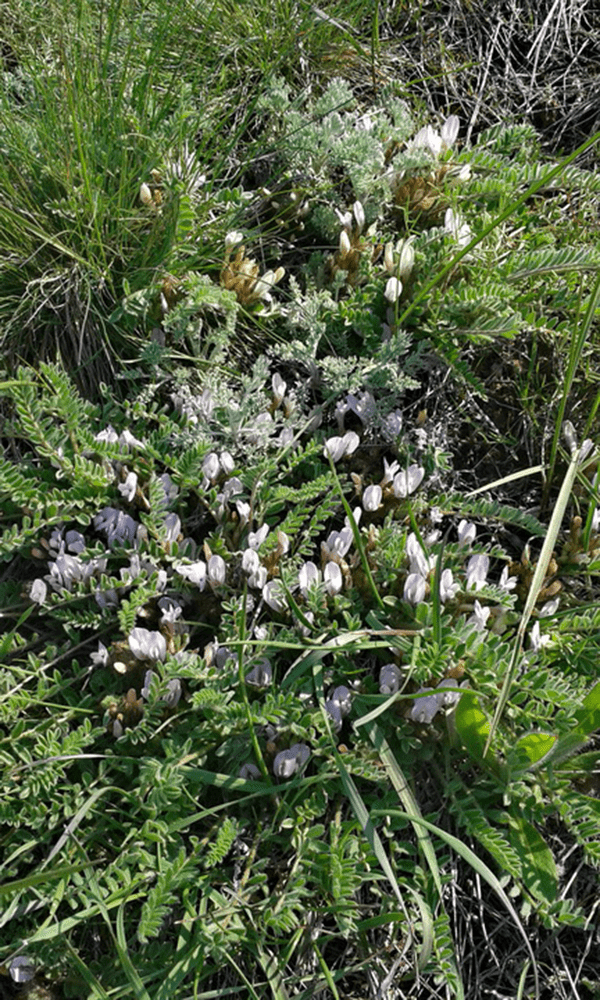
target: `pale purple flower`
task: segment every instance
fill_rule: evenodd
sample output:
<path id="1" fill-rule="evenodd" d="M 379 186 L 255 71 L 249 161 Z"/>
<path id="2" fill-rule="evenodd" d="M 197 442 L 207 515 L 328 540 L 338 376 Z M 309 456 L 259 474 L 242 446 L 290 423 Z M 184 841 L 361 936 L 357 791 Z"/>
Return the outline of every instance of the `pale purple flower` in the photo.
<path id="1" fill-rule="evenodd" d="M 86 547 L 85 537 L 78 530 L 68 530 L 65 535 L 65 542 L 67 550 L 70 552 L 77 555 L 84 551 Z"/>
<path id="2" fill-rule="evenodd" d="M 459 547 L 471 547 L 476 537 L 476 526 L 475 524 L 464 519 L 459 522 L 457 531 Z"/>
<path id="3" fill-rule="evenodd" d="M 449 690 L 443 690 L 449 688 L 455 688 L 458 686 L 458 682 L 450 678 L 446 678 L 439 683 L 435 689 L 435 693 L 440 707 L 449 707 L 455 704 L 458 700 L 460 696 L 459 691 Z"/>
<path id="4" fill-rule="evenodd" d="M 272 667 L 270 662 L 266 657 L 259 661 L 245 677 L 246 683 L 256 687 L 266 687 L 271 684 L 273 675 Z"/>
<path id="5" fill-rule="evenodd" d="M 232 477 L 227 479 L 223 486 L 222 496 L 223 501 L 227 502 L 234 496 L 243 492 L 243 485 L 239 477 Z"/>
<path id="6" fill-rule="evenodd" d="M 400 471 L 395 477 L 393 481 L 393 489 L 394 495 L 398 498 L 404 498 L 414 493 L 421 483 L 425 473 L 423 468 L 413 463 L 405 470 Z"/>
<path id="7" fill-rule="evenodd" d="M 416 693 L 422 696 L 418 697 L 413 703 L 410 714 L 410 718 L 414 721 L 423 724 L 430 724 L 433 719 L 439 710 L 440 706 L 438 698 L 431 687 L 423 687 Z"/>
<path id="8" fill-rule="evenodd" d="M 146 670 L 144 678 L 144 683 L 140 691 L 141 696 L 144 700 L 148 701 L 150 697 L 150 692 L 151 686 L 153 679 L 157 676 L 154 671 L 150 670 Z"/>
<path id="9" fill-rule="evenodd" d="M 181 532 L 181 522 L 178 516 L 174 512 L 170 512 L 165 515 L 163 524 L 165 541 L 170 542 L 176 542 Z"/>
<path id="10" fill-rule="evenodd" d="M 189 565 L 179 564 L 174 566 L 175 571 L 182 577 L 198 587 L 202 592 L 206 585 L 206 575 L 207 567 L 204 561 L 200 560 Z"/>
<path id="11" fill-rule="evenodd" d="M 337 732 L 341 729 L 343 720 L 342 719 L 341 710 L 339 704 L 330 699 L 325 702 L 324 707 L 332 722 L 335 731 Z"/>
<path id="12" fill-rule="evenodd" d="M 168 473 L 159 475 L 158 480 L 162 485 L 164 493 L 164 499 L 162 505 L 167 506 L 178 496 L 178 488 Z"/>
<path id="13" fill-rule="evenodd" d="M 183 611 L 181 604 L 168 597 L 163 597 L 157 602 L 159 610 L 161 611 L 161 623 L 174 625 L 180 617 Z"/>
<path id="14" fill-rule="evenodd" d="M 310 756 L 310 751 L 307 745 L 302 743 L 292 745 L 288 750 L 281 751 L 275 758 L 273 764 L 273 772 L 277 777 L 286 779 L 290 777 L 306 764 Z"/>
<path id="15" fill-rule="evenodd" d="M 485 585 L 489 568 L 489 556 L 482 554 L 475 554 L 469 560 L 466 570 L 467 574 L 466 583 L 466 590 L 474 589 L 478 591 Z"/>
<path id="16" fill-rule="evenodd" d="M 365 489 L 362 498 L 363 509 L 366 511 L 373 512 L 377 511 L 381 504 L 382 496 L 382 488 L 378 485 L 371 485 Z"/>
<path id="17" fill-rule="evenodd" d="M 132 630 L 128 638 L 128 643 L 131 651 L 136 659 L 161 661 L 165 659 L 166 655 L 166 641 L 164 636 L 158 631 L 152 631 L 139 627 Z"/>
<path id="18" fill-rule="evenodd" d="M 122 544 L 126 542 L 132 542 L 135 538 L 139 525 L 133 518 L 118 509 L 111 507 L 105 507 L 92 519 L 96 530 L 106 534 L 108 547 L 112 548 L 115 543 Z"/>
<path id="19" fill-rule="evenodd" d="M 352 702 L 351 693 L 349 689 L 346 685 L 340 685 L 333 690 L 330 700 L 338 706 L 343 719 L 350 713 Z"/>
<path id="20" fill-rule="evenodd" d="M 163 699 L 167 706 L 167 707 L 172 709 L 176 707 L 180 700 L 182 695 L 182 689 L 180 680 L 177 678 L 173 678 L 167 681 L 167 690 Z"/>
<path id="21" fill-rule="evenodd" d="M 420 603 L 424 600 L 426 592 L 426 580 L 418 573 L 410 573 L 405 582 L 403 595 L 405 600 L 412 604 L 416 605 Z"/>
<path id="22" fill-rule="evenodd" d="M 259 780 L 261 775 L 259 768 L 254 763 L 248 762 L 241 766 L 238 777 L 241 779 L 246 780 Z"/>
<path id="23" fill-rule="evenodd" d="M 379 689 L 381 694 L 390 695 L 397 693 L 399 691 L 401 683 L 401 673 L 398 667 L 393 663 L 388 663 L 381 667 L 379 674 Z"/>
<path id="24" fill-rule="evenodd" d="M 281 583 L 279 580 L 273 580 L 265 584 L 262 590 L 262 596 L 266 604 L 274 610 L 278 612 L 283 612 L 286 608 L 286 603 L 285 592 Z"/>
<path id="25" fill-rule="evenodd" d="M 35 975 L 35 966 L 33 960 L 26 955 L 18 955 L 11 960 L 8 966 L 9 975 L 13 982 L 18 983 L 23 983 L 31 981 Z"/>
<path id="26" fill-rule="evenodd" d="M 401 410 L 395 410 L 386 417 L 383 428 L 384 437 L 388 440 L 393 440 L 399 436 L 402 430 L 403 422 L 403 416 Z"/>
<path id="27" fill-rule="evenodd" d="M 326 564 L 324 569 L 323 576 L 325 587 L 329 595 L 333 596 L 341 591 L 343 585 L 343 581 L 340 566 L 336 563 L 331 561 Z"/>

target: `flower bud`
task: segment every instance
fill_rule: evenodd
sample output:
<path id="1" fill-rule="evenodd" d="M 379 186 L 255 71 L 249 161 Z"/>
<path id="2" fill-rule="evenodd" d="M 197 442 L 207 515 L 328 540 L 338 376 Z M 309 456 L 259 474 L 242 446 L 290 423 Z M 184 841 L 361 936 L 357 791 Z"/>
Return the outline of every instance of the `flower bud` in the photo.
<path id="1" fill-rule="evenodd" d="M 140 189 L 139 196 L 142 203 L 146 206 L 148 206 L 154 203 L 151 191 L 149 187 L 146 183 L 142 183 Z"/>

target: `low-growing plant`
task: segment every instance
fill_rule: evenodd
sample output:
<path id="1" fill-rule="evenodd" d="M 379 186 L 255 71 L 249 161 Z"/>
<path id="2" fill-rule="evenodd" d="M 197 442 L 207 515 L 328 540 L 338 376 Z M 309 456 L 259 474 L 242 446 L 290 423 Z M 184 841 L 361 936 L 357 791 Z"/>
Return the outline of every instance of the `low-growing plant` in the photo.
<path id="1" fill-rule="evenodd" d="M 190 986 L 210 990 L 224 962 L 256 990 L 284 981 L 300 990 L 307 961 L 315 984 L 343 983 L 366 958 L 364 934 L 370 926 L 384 927 L 405 976 L 439 974 L 459 996 L 461 977 L 448 946 L 443 867 L 429 834 L 445 839 L 495 891 L 518 928 L 534 914 L 550 928 L 585 926 L 586 910 L 562 888 L 552 845 L 543 835 L 548 822 L 567 828 L 590 865 L 598 862 L 597 815 L 593 798 L 576 788 L 572 759 L 597 727 L 599 693 L 583 655 L 551 673 L 555 605 L 539 608 L 517 684 L 512 686 L 488 753 L 485 744 L 500 685 L 511 669 L 523 571 L 497 541 L 478 541 L 475 523 L 460 518 L 460 503 L 431 490 L 442 469 L 426 451 L 418 462 L 418 439 L 395 429 L 378 461 L 362 465 L 370 436 L 309 431 L 311 414 L 288 404 L 295 394 L 263 359 L 236 393 L 217 401 L 209 389 L 156 408 L 148 398 L 132 403 L 128 416 L 108 402 L 106 412 L 80 401 L 59 369 L 45 366 L 1 387 L 13 402 L 7 431 L 18 465 L 4 458 L 2 491 L 8 502 L 1 552 L 11 568 L 1 593 L 5 617 L 14 622 L 2 641 L 5 883 L 5 963 L 22 953 L 77 993 L 86 986 L 159 997 Z M 92 928 L 104 956 L 100 963 L 83 946 Z M 354 942 L 341 966 L 335 941 Z M 488 865 L 466 844 L 468 838 L 489 854 Z M 496 513 L 519 524 L 523 515 L 498 507 Z M 458 838 L 447 829 L 447 809 L 457 825 Z M 417 802 L 424 792 L 430 801 L 424 816 Z"/>

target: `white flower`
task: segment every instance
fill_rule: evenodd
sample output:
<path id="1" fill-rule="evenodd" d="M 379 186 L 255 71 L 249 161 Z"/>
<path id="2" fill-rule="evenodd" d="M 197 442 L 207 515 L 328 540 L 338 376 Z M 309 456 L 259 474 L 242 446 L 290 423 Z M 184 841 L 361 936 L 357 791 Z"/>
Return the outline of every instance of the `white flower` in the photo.
<path id="1" fill-rule="evenodd" d="M 266 584 L 262 589 L 262 596 L 266 604 L 274 610 L 278 612 L 284 611 L 286 608 L 285 592 L 280 581 L 276 580 L 272 580 Z"/>
<path id="2" fill-rule="evenodd" d="M 539 612 L 540 617 L 548 617 L 554 615 L 558 609 L 560 602 L 560 596 L 553 599 L 544 603 L 540 609 Z"/>
<path id="3" fill-rule="evenodd" d="M 422 695 L 414 701 L 410 714 L 410 718 L 414 721 L 424 724 L 430 724 L 440 707 L 438 698 L 431 687 L 423 687 L 416 693 Z"/>
<path id="4" fill-rule="evenodd" d="M 401 682 L 401 673 L 398 667 L 393 663 L 388 663 L 381 667 L 379 674 L 379 689 L 381 694 L 390 695 L 397 693 L 399 691 Z"/>
<path id="5" fill-rule="evenodd" d="M 339 242 L 339 251 L 342 258 L 347 256 L 351 250 L 351 245 L 350 240 L 348 234 L 345 229 L 340 233 Z"/>
<path id="6" fill-rule="evenodd" d="M 411 240 L 404 240 L 400 245 L 400 255 L 397 270 L 398 276 L 402 279 L 407 278 L 410 274 L 414 266 L 415 255 Z"/>
<path id="7" fill-rule="evenodd" d="M 413 531 L 407 537 L 405 547 L 405 551 L 410 561 L 410 573 L 417 573 L 426 578 L 434 564 L 434 560 L 427 557 L 422 547 Z"/>
<path id="8" fill-rule="evenodd" d="M 223 451 L 219 457 L 219 462 L 222 470 L 225 475 L 229 475 L 233 470 L 235 466 L 235 462 L 232 455 L 227 451 Z M 229 480 L 229 484 L 235 481 L 233 480 Z M 241 484 L 240 480 L 238 478 L 237 482 Z"/>
<path id="9" fill-rule="evenodd" d="M 516 587 L 517 579 L 515 576 L 509 577 L 509 569 L 508 565 L 505 565 L 502 571 L 499 582 L 499 589 L 505 592 L 509 592 Z"/>
<path id="10" fill-rule="evenodd" d="M 326 565 L 323 574 L 323 578 L 326 590 L 332 596 L 340 592 L 342 588 L 343 582 L 341 570 L 338 564 L 330 561 Z"/>
<path id="11" fill-rule="evenodd" d="M 335 436 L 326 440 L 324 447 L 324 453 L 326 457 L 330 457 L 334 463 L 338 461 L 346 455 L 352 454 L 358 446 L 360 440 L 357 434 L 352 431 L 348 431 L 343 437 Z"/>
<path id="12" fill-rule="evenodd" d="M 205 456 L 202 465 L 202 467 L 205 479 L 204 489 L 208 483 L 215 481 L 219 474 L 220 470 L 220 464 L 218 455 L 213 451 Z"/>
<path id="13" fill-rule="evenodd" d="M 400 472 L 394 477 L 393 484 L 393 489 L 394 495 L 398 498 L 404 498 L 414 493 L 422 481 L 425 473 L 423 468 L 415 464 L 408 466 L 408 469 Z"/>
<path id="14" fill-rule="evenodd" d="M 551 636 L 547 634 L 542 636 L 540 633 L 540 625 L 539 620 L 536 620 L 530 631 L 530 644 L 533 651 L 538 652 L 551 641 Z"/>
<path id="15" fill-rule="evenodd" d="M 262 591 L 267 582 L 267 569 L 261 565 L 260 565 L 257 570 L 249 575 L 248 580 L 249 586 Z"/>
<path id="16" fill-rule="evenodd" d="M 273 673 L 271 663 L 267 658 L 262 658 L 245 677 L 246 683 L 256 687 L 267 687 L 272 681 Z"/>
<path id="17" fill-rule="evenodd" d="M 129 472 L 124 482 L 118 485 L 118 490 L 125 499 L 129 502 L 133 501 L 137 488 L 138 478 L 135 472 Z"/>
<path id="18" fill-rule="evenodd" d="M 482 606 L 478 600 L 475 600 L 474 604 L 473 613 L 467 620 L 467 624 L 473 624 L 476 632 L 481 632 L 485 631 L 487 621 L 490 614 L 490 608 L 487 606 Z"/>
<path id="19" fill-rule="evenodd" d="M 250 515 L 251 511 L 250 504 L 246 502 L 242 501 L 236 501 L 235 504 L 240 520 L 240 523 L 242 527 L 248 522 Z"/>
<path id="20" fill-rule="evenodd" d="M 236 231 L 231 231 L 225 235 L 225 245 L 226 249 L 231 249 L 236 246 L 242 243 L 244 238 L 243 233 Z"/>
<path id="21" fill-rule="evenodd" d="M 363 206 L 360 201 L 356 201 L 353 205 L 353 212 L 359 232 L 363 230 L 365 223 L 365 214 Z"/>
<path id="22" fill-rule="evenodd" d="M 395 303 L 401 295 L 403 286 L 399 278 L 395 276 L 391 276 L 388 280 L 384 291 L 384 295 L 387 300 L 392 303 Z"/>
<path id="23" fill-rule="evenodd" d="M 251 548 L 246 550 L 245 550 L 242 556 L 242 567 L 244 571 L 249 574 L 256 573 L 260 566 L 260 561 L 257 552 Z"/>
<path id="24" fill-rule="evenodd" d="M 226 564 L 221 556 L 215 554 L 210 557 L 208 564 L 208 576 L 210 584 L 224 584 L 226 575 Z"/>
<path id="25" fill-rule="evenodd" d="M 466 570 L 467 574 L 466 583 L 466 590 L 474 589 L 478 591 L 485 585 L 489 568 L 489 556 L 482 554 L 475 554 L 469 560 Z"/>
<path id="26" fill-rule="evenodd" d="M 440 599 L 443 603 L 448 600 L 453 600 L 457 592 L 460 588 L 459 584 L 453 582 L 453 575 L 451 569 L 446 569 L 442 571 L 440 582 Z"/>
<path id="27" fill-rule="evenodd" d="M 458 537 L 459 547 L 470 547 L 474 541 L 476 536 L 476 528 L 475 524 L 464 519 L 459 522 L 457 531 L 458 533 Z"/>
<path id="28" fill-rule="evenodd" d="M 373 512 L 377 511 L 381 503 L 382 497 L 382 488 L 378 485 L 371 485 L 365 489 L 362 498 L 363 509 L 366 511 Z"/>
<path id="29" fill-rule="evenodd" d="M 282 778 L 289 778 L 307 762 L 310 756 L 310 750 L 306 744 L 300 743 L 294 745 L 287 750 L 281 751 L 275 758 L 273 764 L 273 771 L 276 776 Z"/>
<path id="30" fill-rule="evenodd" d="M 97 652 L 91 654 L 90 658 L 94 667 L 107 667 L 109 660 L 109 655 L 107 647 L 99 640 Z"/>
<path id="31" fill-rule="evenodd" d="M 200 560 L 188 565 L 178 564 L 174 566 L 175 571 L 182 577 L 198 587 L 202 592 L 206 585 L 206 563 Z"/>
<path id="32" fill-rule="evenodd" d="M 129 635 L 128 640 L 130 650 L 137 659 L 144 660 L 148 659 L 153 660 L 164 660 L 166 656 L 166 641 L 164 636 L 158 631 L 151 631 L 144 628 L 134 628 Z"/>
<path id="33" fill-rule="evenodd" d="M 279 374 L 280 373 L 275 373 L 272 378 L 273 405 L 276 410 L 279 407 L 285 395 L 287 384 Z"/>
<path id="34" fill-rule="evenodd" d="M 462 222 L 461 217 L 451 208 L 447 208 L 444 219 L 444 230 L 453 237 L 460 247 L 466 246 L 472 240 L 472 232 L 468 224 Z"/>
<path id="35" fill-rule="evenodd" d="M 162 597 L 157 603 L 158 607 L 161 612 L 161 624 L 166 623 L 174 625 L 180 617 L 183 611 L 182 606 L 176 601 L 168 597 Z"/>
<path id="36" fill-rule="evenodd" d="M 441 132 L 441 138 L 443 143 L 446 148 L 449 148 L 453 146 L 457 138 L 460 124 L 459 118 L 456 115 L 452 115 L 447 118 L 442 127 Z"/>
<path id="37" fill-rule="evenodd" d="M 418 131 L 412 140 L 407 145 L 407 150 L 425 149 L 433 158 L 438 158 L 443 149 L 443 144 L 441 136 L 435 131 L 431 125 L 428 125 Z"/>
<path id="38" fill-rule="evenodd" d="M 29 595 L 31 600 L 35 603 L 42 605 L 46 599 L 47 593 L 47 584 L 43 579 L 39 578 L 33 581 Z"/>
<path id="39" fill-rule="evenodd" d="M 420 603 L 424 600 L 426 592 L 426 580 L 418 573 L 410 573 L 405 582 L 403 595 L 405 600 L 412 604 L 416 605 Z"/>
<path id="40" fill-rule="evenodd" d="M 269 527 L 265 522 L 257 532 L 249 532 L 248 537 L 248 544 L 251 549 L 258 549 L 266 538 L 270 529 Z"/>
<path id="41" fill-rule="evenodd" d="M 146 206 L 154 204 L 152 194 L 149 186 L 145 182 L 141 184 L 139 194 L 140 201 Z"/>
<path id="42" fill-rule="evenodd" d="M 298 574 L 299 587 L 303 596 L 306 597 L 309 590 L 319 584 L 321 575 L 315 563 L 311 561 L 307 561 L 301 567 Z"/>

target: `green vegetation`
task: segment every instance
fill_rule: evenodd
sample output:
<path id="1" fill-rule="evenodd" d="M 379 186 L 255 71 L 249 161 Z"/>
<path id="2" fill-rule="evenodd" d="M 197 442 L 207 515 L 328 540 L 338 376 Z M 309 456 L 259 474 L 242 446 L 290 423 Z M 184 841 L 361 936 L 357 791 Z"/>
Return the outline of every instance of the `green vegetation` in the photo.
<path id="1" fill-rule="evenodd" d="M 600 860 L 598 609 L 596 577 L 600 569 L 597 434 L 600 291 L 594 134 L 550 130 L 543 132 L 531 108 L 500 110 L 493 45 L 474 112 L 449 95 L 461 83 L 454 57 L 468 3 L 392 5 L 274 2 L 262 6 L 119 1 L 21 2 L 2 43 L 0 195 L 0 560 L 0 687 L 0 997 L 177 1000 L 222 997 L 261 998 L 595 997 L 600 989 L 593 953 Z M 539 11 L 531 52 L 533 88 L 544 38 L 557 58 L 569 40 L 587 36 L 586 11 L 564 5 L 560 27 Z M 423 31 L 434 20 L 447 24 L 447 59 L 436 68 Z M 410 68 L 401 52 L 410 32 L 419 57 Z M 469 74 L 480 57 L 464 49 Z"/>

